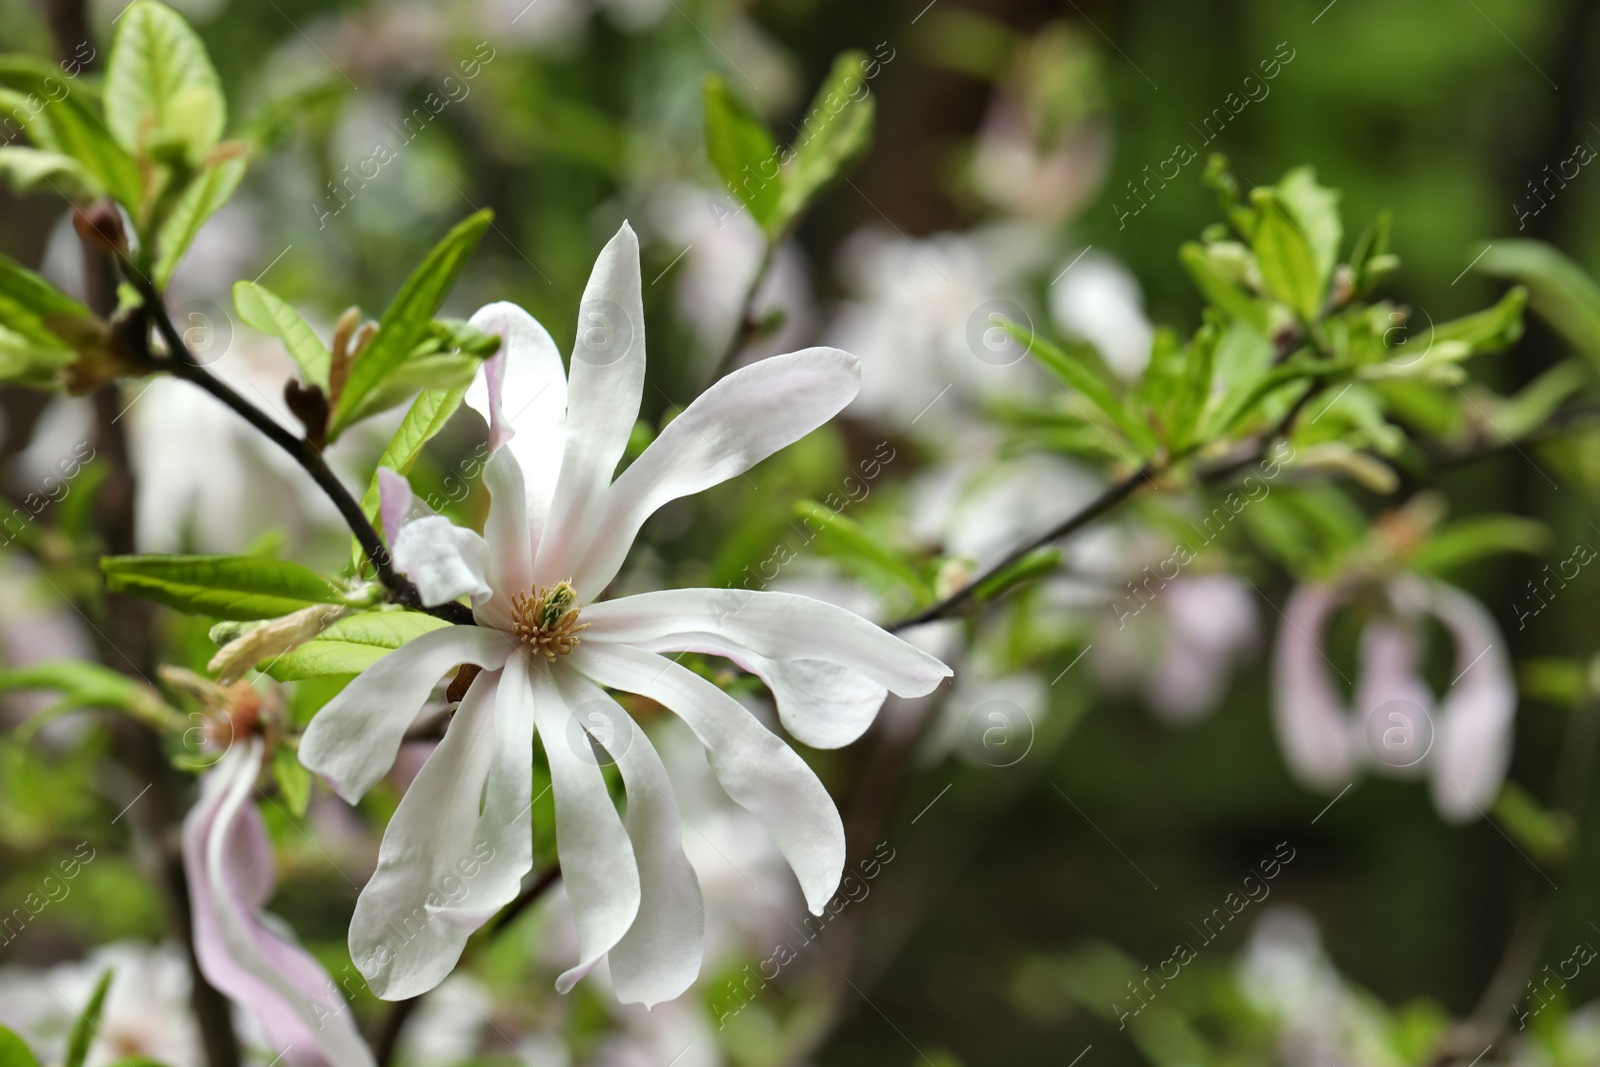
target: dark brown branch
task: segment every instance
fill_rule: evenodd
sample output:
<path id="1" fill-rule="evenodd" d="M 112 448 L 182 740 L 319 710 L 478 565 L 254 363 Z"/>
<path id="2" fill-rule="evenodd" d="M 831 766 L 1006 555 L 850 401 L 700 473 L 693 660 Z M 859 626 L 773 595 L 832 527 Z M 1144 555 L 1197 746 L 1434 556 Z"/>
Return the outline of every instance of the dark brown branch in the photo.
<path id="1" fill-rule="evenodd" d="M 293 434 L 208 371 L 195 358 L 171 320 L 163 300 L 150 281 L 125 262 L 124 274 L 140 292 L 171 357 L 162 364 L 175 376 L 196 385 L 229 407 L 295 460 L 307 472 L 339 510 L 394 602 L 456 624 L 474 625 L 471 609 L 454 602 L 432 607 L 423 604 L 419 591 L 408 578 L 394 570 L 387 547 L 359 504 L 329 466 L 321 452 L 312 443 Z"/>

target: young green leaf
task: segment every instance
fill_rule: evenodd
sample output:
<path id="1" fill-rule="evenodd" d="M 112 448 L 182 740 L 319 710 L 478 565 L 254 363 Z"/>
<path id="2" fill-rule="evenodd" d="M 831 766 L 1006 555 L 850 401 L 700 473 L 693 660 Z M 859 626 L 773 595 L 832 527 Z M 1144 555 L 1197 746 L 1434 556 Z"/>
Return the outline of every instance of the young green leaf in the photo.
<path id="1" fill-rule="evenodd" d="M 289 353 L 299 366 L 304 380 L 327 391 L 331 357 L 328 349 L 312 329 L 289 303 L 258 283 L 240 280 L 234 285 L 233 296 L 235 307 L 240 317 L 246 324 L 263 333 L 281 339 Z"/>
<path id="2" fill-rule="evenodd" d="M 241 155 L 204 166 L 185 188 L 162 225 L 157 240 L 157 257 L 154 268 L 155 281 L 158 287 L 165 288 L 182 255 L 192 242 L 206 220 L 230 199 L 245 174 L 246 161 Z"/>
<path id="3" fill-rule="evenodd" d="M 1527 301 L 1528 289 L 1519 285 L 1512 288 L 1492 307 L 1435 326 L 1425 340 L 1432 345 L 1442 342 L 1458 341 L 1467 345 L 1473 354 L 1501 352 L 1521 337 L 1523 330 L 1523 311 Z"/>
<path id="4" fill-rule="evenodd" d="M 864 72 L 868 65 L 864 54 L 849 50 L 838 57 L 803 118 L 793 149 L 793 160 L 785 174 L 779 201 L 769 233 L 779 232 L 807 208 L 819 192 L 867 149 L 871 140 L 876 104 L 867 90 Z"/>
<path id="5" fill-rule="evenodd" d="M 467 391 L 467 384 L 450 389 L 428 389 L 418 395 L 382 454 L 362 500 L 362 506 L 369 519 L 377 521 L 379 498 L 377 469 L 388 468 L 402 475 L 409 473 L 427 442 L 437 435 L 458 408 Z"/>
<path id="6" fill-rule="evenodd" d="M 1319 293 L 1325 289 L 1327 281 L 1337 260 L 1342 237 L 1342 225 L 1338 208 L 1339 192 L 1317 184 L 1314 170 L 1309 167 L 1298 167 L 1284 176 L 1277 185 L 1277 199 L 1311 247 L 1315 257 L 1319 280 Z"/>
<path id="7" fill-rule="evenodd" d="M 176 146 L 190 166 L 200 166 L 221 137 L 226 119 L 226 107 L 219 80 L 201 41 L 181 16 L 156 0 L 134 0 L 120 16 L 108 63 L 105 98 L 107 124 L 120 145 L 135 156 L 159 157 Z"/>
<path id="8" fill-rule="evenodd" d="M 1060 549 L 1047 547 L 1035 550 L 1008 567 L 986 578 L 974 589 L 973 598 L 975 602 L 982 603 L 995 599 L 1023 584 L 1055 572 L 1060 566 L 1062 554 Z"/>
<path id="9" fill-rule="evenodd" d="M 706 121 L 705 132 L 708 158 L 729 190 L 747 207 L 758 224 L 771 234 L 782 189 L 778 152 L 773 139 L 760 119 L 731 91 L 720 76 L 711 73 L 705 80 L 703 92 Z"/>
<path id="10" fill-rule="evenodd" d="M 17 192 L 25 194 L 49 187 L 78 200 L 90 200 L 99 190 L 98 182 L 75 160 L 61 153 L 22 146 L 2 146 L 0 150 L 0 179 Z"/>
<path id="11" fill-rule="evenodd" d="M 1411 563 L 1419 569 L 1435 573 L 1442 573 L 1486 557 L 1512 552 L 1537 554 L 1545 549 L 1550 539 L 1549 531 L 1542 523 L 1512 515 L 1482 515 L 1458 520 L 1436 531 L 1415 551 Z"/>
<path id="12" fill-rule="evenodd" d="M 36 108 L 17 108 L 5 99 L 7 114 L 24 117 L 23 124 L 35 147 L 72 158 L 93 178 L 96 193 L 105 193 L 135 212 L 142 200 L 142 187 L 138 171 L 130 155 L 117 143 L 95 109 L 82 98 L 87 95 L 82 88 L 64 80 L 54 66 L 19 57 L 0 57 L 0 87 L 13 91 L 6 96 L 21 98 L 31 97 L 45 104 Z"/>
<path id="13" fill-rule="evenodd" d="M 1538 241 L 1508 240 L 1495 242 L 1477 260 L 1477 269 L 1492 276 L 1513 279 L 1526 285 L 1531 290 L 1531 306 L 1589 360 L 1592 367 L 1600 370 L 1600 287 L 1581 267 L 1555 248 Z"/>
<path id="14" fill-rule="evenodd" d="M 449 624 L 430 615 L 406 611 L 376 611 L 351 615 L 332 624 L 313 640 L 265 665 L 265 672 L 278 681 L 290 681 L 326 676 L 354 675 L 364 671 L 390 652 L 416 637 Z"/>
<path id="15" fill-rule="evenodd" d="M 0 1024 L 0 1067 L 39 1067 L 38 1061 L 30 1048 L 15 1032 Z"/>
<path id="16" fill-rule="evenodd" d="M 312 783 L 310 772 L 300 763 L 294 751 L 286 746 L 278 746 L 272 753 L 271 768 L 274 779 L 291 813 L 297 818 L 305 815 L 309 801 Z"/>
<path id="17" fill-rule="evenodd" d="M 1127 439 L 1144 451 L 1155 447 L 1154 433 L 1129 411 L 1107 382 L 1089 369 L 1082 355 L 1065 350 L 1018 324 L 1006 323 L 1003 328 L 1028 347 L 1028 351 L 1064 382 L 1082 395 L 1111 420 Z"/>
<path id="18" fill-rule="evenodd" d="M 439 242 L 409 278 L 383 315 L 375 336 L 353 363 L 347 382 L 336 401 L 329 427 L 330 442 L 362 414 L 366 396 L 386 381 L 410 356 L 414 348 L 424 338 L 463 265 L 492 220 L 492 212 L 480 211 L 456 226 Z"/>
<path id="19" fill-rule="evenodd" d="M 107 993 L 114 974 L 114 970 L 108 969 L 101 976 L 88 1003 L 79 1014 L 70 1032 L 62 1067 L 83 1067 L 90 1048 L 98 1032 L 98 1026 Z"/>
<path id="20" fill-rule="evenodd" d="M 1196 242 L 1189 242 L 1180 247 L 1179 254 L 1180 261 L 1198 288 L 1208 301 L 1231 317 L 1248 324 L 1264 335 L 1270 331 L 1270 314 L 1268 306 L 1239 286 L 1217 263 L 1211 249 Z"/>
<path id="21" fill-rule="evenodd" d="M 858 523 L 823 504 L 811 501 L 800 501 L 795 506 L 795 514 L 812 529 L 820 551 L 887 577 L 908 589 L 919 603 L 934 600 L 933 591 L 912 562 L 896 549 L 880 541 Z"/>
<path id="22" fill-rule="evenodd" d="M 0 670 L 0 691 L 18 690 L 55 692 L 60 694 L 60 701 L 35 714 L 17 730 L 18 739 L 25 740 L 62 714 L 79 709 L 100 708 L 123 711 L 157 728 L 169 725 L 173 712 L 148 684 L 100 665 L 81 661 L 64 660 L 42 662 Z"/>
<path id="23" fill-rule="evenodd" d="M 1256 189 L 1251 196 L 1257 210 L 1258 219 L 1252 245 L 1267 293 L 1293 309 L 1304 321 L 1314 320 L 1321 309 L 1326 271 L 1319 265 L 1317 252 L 1290 214 L 1280 198 L 1266 190 Z"/>
<path id="24" fill-rule="evenodd" d="M 186 613 L 240 621 L 274 618 L 317 604 L 334 604 L 346 602 L 341 590 L 329 580 L 303 566 L 286 561 L 252 556 L 148 556 L 104 556 L 101 563 L 108 590 L 158 602 Z"/>

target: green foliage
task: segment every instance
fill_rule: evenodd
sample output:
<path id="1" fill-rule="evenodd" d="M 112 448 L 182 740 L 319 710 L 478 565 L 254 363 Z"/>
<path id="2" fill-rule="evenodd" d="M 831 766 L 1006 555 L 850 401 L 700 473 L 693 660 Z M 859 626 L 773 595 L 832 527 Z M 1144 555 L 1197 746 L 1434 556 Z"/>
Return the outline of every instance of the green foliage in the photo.
<path id="1" fill-rule="evenodd" d="M 305 815 L 309 801 L 312 783 L 311 774 L 299 761 L 293 749 L 285 746 L 279 746 L 273 750 L 271 758 L 271 773 L 289 810 L 297 818 Z"/>
<path id="2" fill-rule="evenodd" d="M 199 167 L 220 139 L 226 120 L 226 107 L 218 77 L 201 42 L 181 16 L 156 0 L 136 0 L 121 14 L 111 50 L 106 81 L 106 121 L 117 142 L 134 158 Z"/>
<path id="3" fill-rule="evenodd" d="M 1573 261 L 1555 248 L 1538 241 L 1510 240 L 1494 242 L 1476 262 L 1477 269 L 1487 274 L 1520 282 L 1530 291 L 1532 307 L 1556 329 L 1575 349 L 1589 360 L 1591 367 L 1600 372 L 1600 286 Z"/>
<path id="4" fill-rule="evenodd" d="M 292 306 L 265 287 L 255 282 L 240 281 L 234 284 L 233 295 L 235 307 L 242 321 L 262 333 L 281 339 L 290 355 L 299 366 L 303 381 L 327 391 L 331 357 L 327 347 Z"/>
<path id="5" fill-rule="evenodd" d="M 865 152 L 871 139 L 875 108 L 862 76 L 868 65 L 862 53 L 851 51 L 840 55 L 798 124 L 800 138 L 789 148 L 780 148 L 759 117 L 732 92 L 720 75 L 708 75 L 704 87 L 707 156 L 725 185 L 749 211 L 771 241 L 788 231 L 821 191 Z"/>
<path id="6" fill-rule="evenodd" d="M 347 676 L 360 673 L 388 653 L 414 638 L 449 624 L 430 615 L 406 611 L 378 611 L 351 615 L 332 624 L 314 640 L 280 657 L 265 667 L 266 672 L 280 682 L 327 676 Z"/>
<path id="7" fill-rule="evenodd" d="M 83 1008 L 70 1033 L 62 1067 L 82 1067 L 98 1032 L 98 1025 L 107 993 L 115 973 L 109 968 L 101 976 L 87 1005 Z"/>
<path id="8" fill-rule="evenodd" d="M 37 713 L 18 732 L 19 739 L 26 741 L 48 722 L 69 711 L 90 708 L 103 708 L 123 711 L 157 728 L 170 726 L 176 715 L 146 683 L 97 664 L 72 660 L 35 663 L 18 667 L 0 669 L 0 691 L 19 690 L 41 690 L 58 692 L 62 698 L 59 702 Z"/>
<path id="9" fill-rule="evenodd" d="M 416 351 L 427 342 L 435 316 L 466 260 L 493 219 L 490 212 L 480 211 L 453 228 L 434 248 L 419 267 L 414 270 L 380 320 L 375 336 L 353 361 L 347 381 L 335 398 L 328 433 L 329 441 L 359 419 L 400 401 L 400 396 L 391 398 L 380 389 L 412 360 L 437 353 L 437 349 Z"/>
<path id="10" fill-rule="evenodd" d="M 38 1061 L 29 1047 L 15 1032 L 0 1025 L 0 1067 L 39 1067 Z"/>
<path id="11" fill-rule="evenodd" d="M 464 384 L 453 388 L 424 390 L 417 396 L 379 459 L 361 502 L 363 510 L 370 521 L 377 521 L 380 503 L 378 470 L 388 468 L 402 475 L 408 474 L 421 454 L 423 447 L 444 428 L 463 400 L 468 387 Z M 352 546 L 358 566 L 362 557 L 359 543 Z"/>
<path id="12" fill-rule="evenodd" d="M 165 288 L 182 255 L 188 248 L 206 220 L 230 199 L 244 177 L 247 162 L 241 155 L 206 164 L 176 200 L 170 214 L 162 225 L 157 238 L 159 253 L 154 265 L 154 276 L 157 288 Z"/>
<path id="13" fill-rule="evenodd" d="M 183 612 L 221 619 L 246 621 L 278 617 L 317 604 L 337 604 L 347 602 L 344 594 L 334 583 L 297 563 L 255 556 L 145 556 L 107 556 L 100 561 L 108 590 L 158 602 Z"/>
<path id="14" fill-rule="evenodd" d="M 59 369 L 72 361 L 78 351 L 99 351 L 106 345 L 103 329 L 86 306 L 56 289 L 43 278 L 6 257 L 0 255 L 0 380 L 16 380 L 35 385 L 49 384 Z"/>
<path id="15" fill-rule="evenodd" d="M 65 81 L 56 67 L 18 56 L 0 57 L 0 103 L 9 114 L 25 116 L 24 129 L 35 148 L 74 160 L 77 166 L 76 181 L 87 193 L 110 196 L 125 205 L 136 206 L 142 201 L 141 180 L 134 160 L 114 137 L 80 85 Z M 30 101 L 43 106 L 26 106 Z"/>

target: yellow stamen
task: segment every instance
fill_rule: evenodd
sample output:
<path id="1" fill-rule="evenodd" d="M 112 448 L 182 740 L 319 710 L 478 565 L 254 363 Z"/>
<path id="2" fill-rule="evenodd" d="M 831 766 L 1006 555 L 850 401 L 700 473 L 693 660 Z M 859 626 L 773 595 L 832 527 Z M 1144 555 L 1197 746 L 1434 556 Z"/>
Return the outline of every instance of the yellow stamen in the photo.
<path id="1" fill-rule="evenodd" d="M 534 587 L 530 593 L 518 594 L 513 599 L 514 629 L 520 639 L 532 649 L 552 661 L 559 655 L 569 654 L 580 643 L 577 634 L 590 625 L 577 623 L 580 607 L 576 600 L 576 594 L 569 582 L 563 581 L 549 588 Z"/>

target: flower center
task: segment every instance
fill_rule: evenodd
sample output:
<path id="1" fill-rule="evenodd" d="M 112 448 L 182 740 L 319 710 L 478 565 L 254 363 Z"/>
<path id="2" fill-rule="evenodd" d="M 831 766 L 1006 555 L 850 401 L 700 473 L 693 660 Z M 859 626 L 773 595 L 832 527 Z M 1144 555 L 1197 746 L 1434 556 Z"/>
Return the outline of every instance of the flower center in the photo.
<path id="1" fill-rule="evenodd" d="M 573 651 L 579 643 L 578 633 L 590 625 L 578 623 L 579 611 L 575 591 L 567 580 L 547 588 L 535 586 L 530 593 L 517 594 L 513 599 L 513 628 L 521 641 L 550 660 Z"/>

